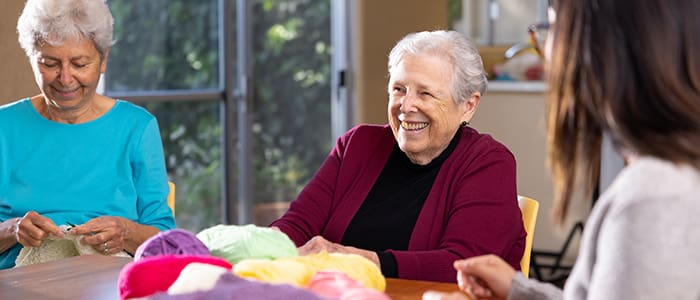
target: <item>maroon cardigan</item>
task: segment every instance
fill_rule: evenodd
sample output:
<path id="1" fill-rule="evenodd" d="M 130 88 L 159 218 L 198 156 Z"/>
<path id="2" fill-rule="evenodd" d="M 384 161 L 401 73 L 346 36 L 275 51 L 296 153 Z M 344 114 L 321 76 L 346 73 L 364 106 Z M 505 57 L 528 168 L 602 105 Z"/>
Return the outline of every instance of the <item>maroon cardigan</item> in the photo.
<path id="1" fill-rule="evenodd" d="M 523 254 L 526 235 L 517 201 L 515 160 L 511 152 L 488 135 L 480 134 L 474 129 L 468 127 L 462 129 L 461 137 L 458 145 L 443 164 L 418 217 L 409 242 L 408 251 L 388 250 L 396 259 L 399 278 L 449 282 L 456 282 L 456 272 L 451 264 L 456 260 L 477 255 L 492 253 L 504 258 L 510 265 L 519 270 L 519 262 Z M 270 225 L 280 227 L 299 247 L 317 234 L 332 242 L 340 243 L 346 229 L 380 174 L 396 143 L 390 127 L 375 125 L 359 125 L 341 136 L 321 167 L 283 216 Z"/>

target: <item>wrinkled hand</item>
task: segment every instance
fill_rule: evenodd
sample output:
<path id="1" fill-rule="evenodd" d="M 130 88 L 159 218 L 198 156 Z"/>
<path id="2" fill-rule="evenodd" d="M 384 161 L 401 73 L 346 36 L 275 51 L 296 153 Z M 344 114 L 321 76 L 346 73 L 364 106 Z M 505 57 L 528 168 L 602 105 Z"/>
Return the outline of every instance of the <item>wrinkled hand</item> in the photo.
<path id="1" fill-rule="evenodd" d="M 302 246 L 298 248 L 299 255 L 306 255 L 320 252 L 325 251 L 329 253 L 333 253 L 356 254 L 364 257 L 368 259 L 374 263 L 378 266 L 380 265 L 379 260 L 377 254 L 373 251 L 365 250 L 353 247 L 348 246 L 344 246 L 340 244 L 334 243 L 327 240 L 321 236 L 315 236 Z"/>
<path id="2" fill-rule="evenodd" d="M 478 299 L 507 299 L 512 283 L 513 278 L 517 272 L 511 266 L 498 256 L 490 254 L 481 256 L 473 257 L 467 259 L 455 261 L 454 266 L 458 272 L 457 279 L 459 287 L 473 298 Z"/>
<path id="3" fill-rule="evenodd" d="M 345 253 L 342 245 L 331 242 L 327 240 L 321 236 L 315 236 L 298 249 L 300 255 L 306 255 L 310 254 L 317 253 L 324 251 L 331 253 L 336 252 Z"/>
<path id="4" fill-rule="evenodd" d="M 64 234 L 60 228 L 54 224 L 52 220 L 41 215 L 33 211 L 29 211 L 22 217 L 17 219 L 13 229 L 15 235 L 16 241 L 26 247 L 39 247 L 45 239 L 49 237 L 50 234 L 54 234 L 58 237 L 63 237 Z"/>
<path id="5" fill-rule="evenodd" d="M 106 216 L 102 216 L 90 220 L 83 224 L 70 229 L 70 233 L 80 235 L 85 235 L 81 240 L 82 244 L 90 245 L 99 252 L 108 255 L 115 254 L 125 249 L 125 240 L 129 233 L 128 225 L 126 219 L 120 217 Z"/>

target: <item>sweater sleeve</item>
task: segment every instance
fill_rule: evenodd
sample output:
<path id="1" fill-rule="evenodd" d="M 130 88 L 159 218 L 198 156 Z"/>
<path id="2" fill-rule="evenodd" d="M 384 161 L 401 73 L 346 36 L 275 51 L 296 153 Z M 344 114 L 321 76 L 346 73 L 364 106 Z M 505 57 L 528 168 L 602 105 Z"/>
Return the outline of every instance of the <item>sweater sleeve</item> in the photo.
<path id="1" fill-rule="evenodd" d="M 139 214 L 138 224 L 153 226 L 161 230 L 171 229 L 175 227 L 175 221 L 171 210 L 167 205 L 166 197 L 168 192 L 167 177 L 165 165 L 163 148 L 156 119 L 152 118 L 147 124 L 132 156 L 132 166 L 134 169 L 134 184 L 136 188 L 137 196 L 137 207 Z"/>
<path id="2" fill-rule="evenodd" d="M 675 190 L 666 196 L 650 195 L 638 195 L 644 192 L 632 191 L 640 187 L 628 188 L 621 196 L 612 199 L 609 210 L 602 210 L 605 214 L 601 222 L 587 222 L 587 240 L 582 241 L 582 253 L 576 263 L 582 265 L 580 272 L 586 267 L 588 279 L 587 294 L 588 299 L 696 299 L 700 294 L 697 275 L 698 257 L 697 242 L 700 235 L 697 230 L 700 223 L 695 216 L 698 207 L 696 194 L 685 198 L 679 196 L 683 192 L 683 183 L 679 180 L 670 184 L 657 179 L 657 191 L 670 187 Z M 571 287 L 567 287 L 566 296 L 577 293 L 582 294 L 578 291 L 583 285 L 585 276 L 576 275 Z M 657 175 L 665 175 L 661 171 Z"/>
<path id="3" fill-rule="evenodd" d="M 413 233 L 411 244 L 408 251 L 390 251 L 397 260 L 399 278 L 449 282 L 456 282 L 456 271 L 452 265 L 455 260 L 486 254 L 495 254 L 501 257 L 517 270 L 523 253 L 525 235 L 520 210 L 517 203 L 515 161 L 511 153 L 500 144 L 495 149 L 492 144 L 486 146 L 484 151 L 474 150 L 478 154 L 466 156 L 458 154 L 456 159 L 464 165 L 448 167 L 444 179 L 435 182 L 435 189 L 443 193 L 432 200 L 432 207 L 426 202 Z"/>
<path id="4" fill-rule="evenodd" d="M 526 279 L 520 271 L 514 276 L 507 300 L 552 300 L 563 299 L 562 290 L 553 285 L 548 283 L 544 283 L 531 279 Z"/>

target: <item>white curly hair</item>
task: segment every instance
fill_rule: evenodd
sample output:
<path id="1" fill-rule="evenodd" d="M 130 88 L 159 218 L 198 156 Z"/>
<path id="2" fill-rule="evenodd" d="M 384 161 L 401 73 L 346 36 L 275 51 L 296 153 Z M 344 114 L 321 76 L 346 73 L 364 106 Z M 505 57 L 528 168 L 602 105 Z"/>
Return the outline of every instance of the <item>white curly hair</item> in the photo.
<path id="1" fill-rule="evenodd" d="M 53 46 L 61 46 L 67 39 L 78 38 L 87 38 L 92 40 L 101 56 L 103 56 L 109 47 L 115 43 L 112 39 L 113 33 L 113 18 L 105 0 L 28 0 L 17 23 L 17 29 L 19 36 L 19 44 L 29 57 L 33 54 L 40 43 L 47 43 Z"/>

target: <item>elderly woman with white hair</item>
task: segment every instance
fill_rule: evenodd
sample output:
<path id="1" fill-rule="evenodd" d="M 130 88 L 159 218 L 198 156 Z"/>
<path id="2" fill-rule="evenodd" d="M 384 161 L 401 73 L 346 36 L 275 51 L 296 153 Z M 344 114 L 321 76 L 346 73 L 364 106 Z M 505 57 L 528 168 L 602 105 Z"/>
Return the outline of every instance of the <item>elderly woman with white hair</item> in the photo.
<path id="1" fill-rule="evenodd" d="M 465 37 L 454 31 L 435 31 L 409 34 L 396 44 L 389 56 L 388 109 L 388 125 L 358 125 L 340 137 L 325 162 L 291 206 L 287 213 L 270 225 L 286 233 L 299 247 L 301 254 L 323 251 L 360 254 L 378 264 L 386 277 L 455 282 L 456 272 L 452 266 L 454 260 L 494 252 L 516 269 L 523 254 L 526 235 L 517 202 L 515 161 L 511 151 L 487 135 L 481 134 L 468 125 L 476 111 L 487 84 L 481 59 L 476 49 Z"/>
<path id="2" fill-rule="evenodd" d="M 12 267 L 22 247 L 39 247 L 49 237 L 63 237 L 67 234 L 85 235 L 81 242 L 104 254 L 114 254 L 123 251 L 133 253 L 142 242 L 159 231 L 175 227 L 173 215 L 166 202 L 168 187 L 161 139 L 156 119 L 144 109 L 127 102 L 106 97 L 96 92 L 101 73 L 105 72 L 110 48 L 112 44 L 113 18 L 104 0 L 28 0 L 18 22 L 19 43 L 27 55 L 41 93 L 0 107 L 0 233 L 0 269 Z M 79 224 L 66 233 L 58 226 L 71 223 Z"/>

